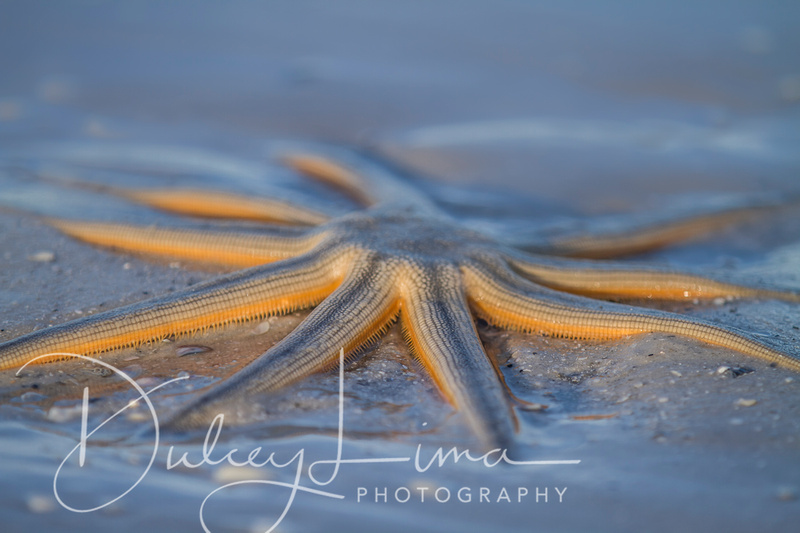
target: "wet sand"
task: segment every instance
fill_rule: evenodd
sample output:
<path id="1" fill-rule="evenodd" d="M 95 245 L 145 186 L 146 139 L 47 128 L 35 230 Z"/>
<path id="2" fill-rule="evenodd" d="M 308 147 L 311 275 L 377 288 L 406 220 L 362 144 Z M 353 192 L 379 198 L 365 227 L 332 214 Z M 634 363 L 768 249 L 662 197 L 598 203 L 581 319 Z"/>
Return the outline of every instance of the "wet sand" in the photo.
<path id="1" fill-rule="evenodd" d="M 19 2 L 0 23 L 0 55 L 12 74 L 0 81 L 0 138 L 5 148 L 26 141 L 111 138 L 193 146 L 260 159 L 269 143 L 295 139 L 367 144 L 439 183 L 460 185 L 464 201 L 483 200 L 530 224 L 566 215 L 671 209 L 665 198 L 691 200 L 733 193 L 797 192 L 798 98 L 792 84 L 800 72 L 794 8 L 758 8 L 742 3 L 709 3 L 699 12 L 688 3 L 655 13 L 625 2 L 596 7 L 542 4 L 360 5 L 338 11 L 315 2 L 223 11 L 209 4 L 163 12 L 77 3 L 40 14 Z M 314 488 L 344 495 L 342 500 L 300 493 L 278 531 L 338 530 L 589 531 L 793 531 L 800 516 L 800 376 L 730 352 L 679 338 L 649 336 L 596 344 L 537 338 L 481 327 L 488 351 L 500 360 L 511 389 L 523 399 L 548 405 L 546 412 L 521 412 L 520 452 L 526 459 L 580 459 L 577 465 L 494 467 L 457 463 L 417 473 L 412 464 L 343 465 L 333 484 Z M 200 530 L 198 511 L 204 498 L 223 484 L 243 477 L 290 482 L 291 468 L 234 469 L 211 466 L 165 470 L 167 446 L 199 458 L 198 442 L 166 442 L 145 480 L 117 504 L 91 514 L 67 511 L 53 499 L 55 469 L 80 438 L 80 383 L 111 391 L 91 408 L 94 422 L 126 404 L 129 394 L 87 366 L 62 364 L 37 368 L 32 378 L 2 377 L 0 509 L 9 530 Z M 0 340 L 211 278 L 214 270 L 155 262 L 81 245 L 20 212 L 0 208 Z M 413 457 L 420 441 L 428 458 L 438 446 L 468 447 L 469 437 L 426 378 L 409 363 L 399 335 L 394 331 L 345 374 L 345 457 Z M 181 403 L 180 395 L 226 375 L 281 337 L 303 317 L 295 314 L 271 321 L 267 333 L 254 333 L 255 324 L 103 357 L 152 385 L 186 371 L 190 379 L 155 397 L 160 414 Z M 648 255 L 639 259 L 754 278 L 789 287 L 799 287 L 798 214 L 784 211 L 708 240 Z M 315 377 L 270 401 L 271 416 L 245 432 L 229 430 L 220 450 L 264 448 L 286 461 L 303 448 L 311 459 L 335 456 L 339 380 L 332 374 Z M 70 469 L 62 479 L 66 503 L 91 506 L 131 485 L 147 463 L 152 447 L 139 435 L 89 450 L 87 470 Z M 143 221 L 160 215 L 39 184 L 6 170 L 0 178 L 7 206 L 37 210 L 41 213 Z M 675 309 L 780 339 L 799 353 L 800 308 L 766 300 Z M 250 486 L 219 493 L 205 513 L 212 531 L 266 530 L 285 506 L 287 491 Z M 142 407 L 106 431 L 108 440 L 135 434 L 147 419 Z M 178 359 L 174 353 L 177 344 L 209 345 L 214 351 Z M 449 501 L 437 502 L 436 488 L 447 488 Z M 304 187 L 296 178 L 279 175 L 289 186 Z M 211 176 L 207 183 L 227 186 L 223 176 Z"/>

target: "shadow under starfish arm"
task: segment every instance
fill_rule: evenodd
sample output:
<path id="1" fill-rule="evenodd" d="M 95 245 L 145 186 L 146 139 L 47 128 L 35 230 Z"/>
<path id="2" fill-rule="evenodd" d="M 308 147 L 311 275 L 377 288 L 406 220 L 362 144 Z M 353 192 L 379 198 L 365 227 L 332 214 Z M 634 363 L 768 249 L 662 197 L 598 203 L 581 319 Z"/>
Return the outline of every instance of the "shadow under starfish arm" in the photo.
<path id="1" fill-rule="evenodd" d="M 511 267 L 524 277 L 536 283 L 557 290 L 595 298 L 616 300 L 635 299 L 650 299 L 666 301 L 723 298 L 768 298 L 800 303 L 800 293 L 751 287 L 723 282 L 700 276 L 658 267 L 641 267 L 625 263 L 602 262 L 530 255 L 515 251 L 507 251 L 504 256 Z"/>

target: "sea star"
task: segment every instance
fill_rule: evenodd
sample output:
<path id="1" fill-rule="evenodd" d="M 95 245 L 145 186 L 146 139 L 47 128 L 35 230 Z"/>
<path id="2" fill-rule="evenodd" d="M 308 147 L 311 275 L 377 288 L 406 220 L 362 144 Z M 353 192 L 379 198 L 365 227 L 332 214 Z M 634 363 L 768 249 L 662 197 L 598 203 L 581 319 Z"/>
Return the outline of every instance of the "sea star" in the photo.
<path id="1" fill-rule="evenodd" d="M 799 293 L 741 286 L 684 273 L 617 262 L 598 262 L 586 258 L 611 257 L 658 247 L 738 217 L 749 209 L 732 209 L 621 234 L 541 240 L 519 247 L 464 226 L 392 169 L 358 152 L 331 149 L 321 155 L 286 154 L 282 161 L 298 171 L 341 189 L 365 208 L 335 219 L 317 210 L 284 202 L 202 190 L 105 190 L 137 202 L 184 214 L 282 223 L 263 226 L 259 232 L 204 231 L 50 219 L 50 223 L 68 235 L 94 244 L 246 268 L 171 294 L 36 331 L 0 345 L 0 368 L 17 367 L 40 355 L 60 353 L 93 354 L 171 336 L 308 307 L 316 307 L 294 331 L 234 376 L 192 400 L 171 418 L 171 427 L 190 427 L 211 419 L 227 399 L 259 392 L 272 391 L 337 364 L 340 349 L 351 355 L 378 339 L 398 317 L 411 352 L 433 378 L 444 398 L 460 411 L 486 448 L 505 448 L 513 442 L 517 422 L 501 373 L 485 352 L 475 326 L 475 315 L 501 328 L 576 339 L 612 339 L 653 331 L 687 336 L 800 370 L 800 358 L 768 346 L 748 334 L 698 319 L 657 310 L 606 302 L 597 299 L 687 300 L 724 297 L 773 298 L 800 303 Z"/>

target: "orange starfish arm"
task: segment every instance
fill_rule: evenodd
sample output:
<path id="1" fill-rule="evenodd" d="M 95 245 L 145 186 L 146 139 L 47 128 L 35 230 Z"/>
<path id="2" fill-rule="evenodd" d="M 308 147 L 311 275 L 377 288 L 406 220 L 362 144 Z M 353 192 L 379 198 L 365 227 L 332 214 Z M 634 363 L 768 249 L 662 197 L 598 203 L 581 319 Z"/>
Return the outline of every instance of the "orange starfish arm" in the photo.
<path id="1" fill-rule="evenodd" d="M 629 265 L 533 256 L 512 252 L 505 255 L 510 265 L 524 277 L 536 283 L 558 290 L 599 299 L 647 299 L 679 301 L 689 299 L 738 298 L 769 298 L 800 303 L 800 294 L 795 292 L 771 290 L 726 283 L 695 275 L 663 269 L 635 267 Z"/>
<path id="2" fill-rule="evenodd" d="M 207 262 L 232 267 L 249 267 L 294 257 L 308 252 L 325 238 L 326 233 L 322 231 L 285 227 L 273 228 L 260 228 L 254 233 L 163 228 L 152 226 L 138 226 L 110 223 L 75 221 L 59 219 L 47 219 L 48 223 L 68 235 L 90 243 L 126 251 L 160 255 L 194 261 Z"/>
<path id="3" fill-rule="evenodd" d="M 37 356 L 65 352 L 83 354 L 92 354 L 181 334 L 185 334 L 234 322 L 249 320 L 315 305 L 332 292 L 341 283 L 343 268 L 342 259 L 320 251 L 281 262 L 236 272 L 157 298 L 89 316 L 84 318 L 31 333 L 0 345 L 0 368 L 10 368 L 22 365 Z M 63 356 L 54 355 L 37 361 L 42 362 L 63 359 Z"/>
<path id="4" fill-rule="evenodd" d="M 473 265 L 465 266 L 463 270 L 471 304 L 480 315 L 490 322 L 500 327 L 566 338 L 601 340 L 614 339 L 637 334 L 653 332 L 676 334 L 727 348 L 796 370 L 800 370 L 800 358 L 786 354 L 734 331 L 699 320 L 661 311 L 638 308 L 634 309 L 618 304 L 597 302 L 576 296 L 560 293 L 533 284 L 517 276 L 507 267 L 496 262 L 483 261 L 479 268 Z"/>

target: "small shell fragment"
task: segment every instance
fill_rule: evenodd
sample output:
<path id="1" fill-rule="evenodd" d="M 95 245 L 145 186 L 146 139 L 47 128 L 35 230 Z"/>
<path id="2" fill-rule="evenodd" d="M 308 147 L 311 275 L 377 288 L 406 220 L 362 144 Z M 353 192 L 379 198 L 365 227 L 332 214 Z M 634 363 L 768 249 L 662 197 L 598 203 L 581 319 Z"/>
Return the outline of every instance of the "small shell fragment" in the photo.
<path id="1" fill-rule="evenodd" d="M 611 413 L 607 414 L 601 414 L 579 415 L 574 415 L 570 417 L 571 420 L 578 421 L 591 421 L 611 419 L 616 417 L 619 415 L 616 413 Z"/>
<path id="2" fill-rule="evenodd" d="M 143 422 L 150 420 L 149 416 L 150 415 L 140 411 L 133 411 L 127 414 L 126 419 L 130 422 L 138 423 Z"/>
<path id="3" fill-rule="evenodd" d="M 548 405 L 534 402 L 521 401 L 517 404 L 519 408 L 525 411 L 534 412 L 543 411 L 548 409 Z"/>
<path id="4" fill-rule="evenodd" d="M 158 379 L 153 377 L 144 377 L 136 379 L 136 383 L 143 388 L 148 388 L 155 387 L 162 382 Z"/>
<path id="5" fill-rule="evenodd" d="M 56 509 L 56 502 L 53 497 L 47 495 L 35 494 L 29 496 L 26 501 L 27 506 L 29 511 L 36 514 L 40 514 L 52 512 Z"/>
<path id="6" fill-rule="evenodd" d="M 751 407 L 757 404 L 757 400 L 755 399 L 747 399 L 739 398 L 735 403 L 736 406 L 747 407 Z"/>
<path id="7" fill-rule="evenodd" d="M 252 330 L 252 334 L 257 335 L 265 334 L 270 330 L 271 324 L 270 320 L 265 320 L 260 323 Z"/>
<path id="8" fill-rule="evenodd" d="M 108 368 L 104 367 L 92 367 L 85 370 L 85 373 L 91 375 L 103 378 L 106 378 L 114 375 L 114 371 Z"/>
<path id="9" fill-rule="evenodd" d="M 179 357 L 212 351 L 212 348 L 206 346 L 198 345 L 181 345 L 176 348 L 176 353 Z"/>
<path id="10" fill-rule="evenodd" d="M 54 422 L 61 423 L 69 422 L 80 417 L 82 413 L 82 405 L 75 405 L 67 407 L 58 406 L 54 406 L 49 409 L 47 415 L 47 419 Z"/>
<path id="11" fill-rule="evenodd" d="M 55 253 L 51 251 L 39 251 L 35 253 L 28 256 L 27 257 L 28 260 L 36 262 L 50 263 L 55 261 Z"/>
<path id="12" fill-rule="evenodd" d="M 225 484 L 243 481 L 258 480 L 266 480 L 270 478 L 269 473 L 261 469 L 250 466 L 241 466 L 225 465 L 216 469 L 213 474 L 214 481 Z"/>
<path id="13" fill-rule="evenodd" d="M 47 397 L 39 393 L 31 391 L 23 393 L 18 399 L 23 402 L 37 402 L 46 399 Z"/>

